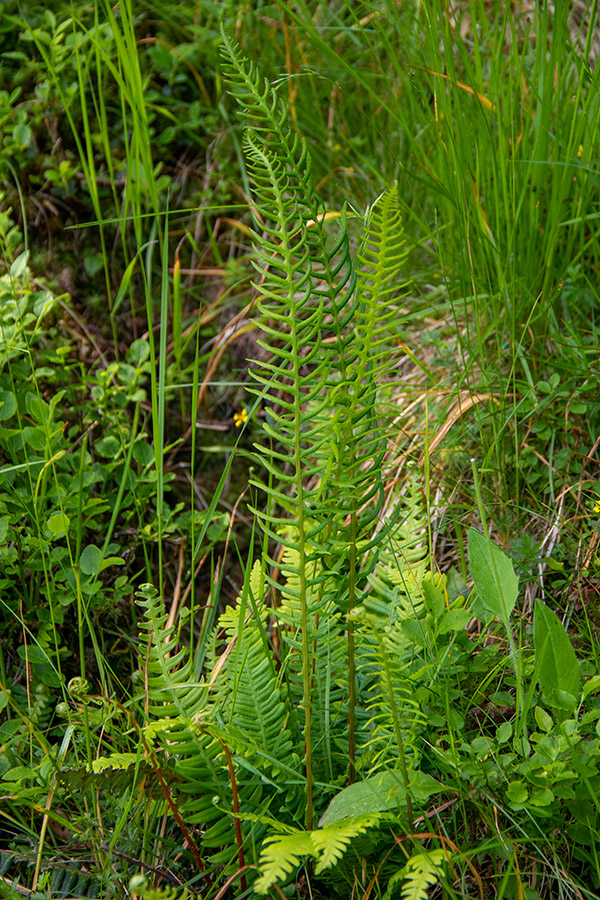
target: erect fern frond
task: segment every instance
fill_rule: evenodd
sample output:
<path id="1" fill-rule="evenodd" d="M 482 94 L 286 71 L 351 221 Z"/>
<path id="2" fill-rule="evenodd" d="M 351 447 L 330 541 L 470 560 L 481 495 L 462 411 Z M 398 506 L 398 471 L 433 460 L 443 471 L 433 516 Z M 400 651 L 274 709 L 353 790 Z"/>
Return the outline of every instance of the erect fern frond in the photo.
<path id="1" fill-rule="evenodd" d="M 352 321 L 352 339 L 347 348 L 346 380 L 337 384 L 334 391 L 338 417 L 333 428 L 337 444 L 335 455 L 338 465 L 331 487 L 338 502 L 342 501 L 346 513 L 356 515 L 355 524 L 350 520 L 335 545 L 348 544 L 349 533 L 355 531 L 362 556 L 370 549 L 383 543 L 394 522 L 394 516 L 388 516 L 384 528 L 378 518 L 382 510 L 385 497 L 383 468 L 386 449 L 385 433 L 381 425 L 376 403 L 379 379 L 391 366 L 390 337 L 394 337 L 392 326 L 398 319 L 398 304 L 406 289 L 401 276 L 406 257 L 404 235 L 398 202 L 397 186 L 380 197 L 365 216 L 356 289 L 356 301 Z"/>
<path id="2" fill-rule="evenodd" d="M 241 109 L 241 113 L 247 125 L 251 124 L 254 132 L 262 137 L 264 144 L 268 142 L 275 154 L 286 161 L 286 167 L 297 179 L 299 183 L 306 185 L 305 194 L 312 195 L 311 176 L 312 163 L 306 147 L 306 142 L 290 129 L 286 108 L 269 82 L 261 76 L 253 62 L 243 56 L 239 46 L 229 38 L 226 30 L 222 26 L 221 33 L 222 42 L 221 49 L 226 77 L 232 88 L 232 92 Z"/>
<path id="3" fill-rule="evenodd" d="M 329 345 L 329 353 L 343 356 L 344 349 L 343 327 L 351 320 L 354 274 L 350 254 L 345 215 L 341 215 L 338 239 L 328 246 L 328 234 L 325 229 L 326 208 L 312 184 L 312 160 L 305 142 L 291 126 L 285 106 L 274 89 L 259 73 L 255 65 L 243 55 L 238 45 L 229 38 L 223 27 L 221 48 L 226 76 L 232 87 L 232 92 L 241 108 L 240 112 L 256 143 L 273 154 L 280 161 L 286 178 L 297 187 L 297 200 L 301 221 L 311 230 L 313 289 L 317 293 L 326 296 L 329 309 L 328 329 L 333 340 Z"/>
<path id="4" fill-rule="evenodd" d="M 402 281 L 402 271 L 407 257 L 402 220 L 399 206 L 397 184 L 381 195 L 366 214 L 362 245 L 358 255 L 359 266 L 357 288 L 361 310 L 357 325 L 356 341 L 361 350 L 366 347 L 367 353 L 360 352 L 361 365 L 377 363 L 380 345 L 389 340 L 392 321 L 398 321 L 398 301 L 406 294 L 407 284 Z M 384 363 L 389 363 L 389 355 L 384 354 Z"/>
<path id="5" fill-rule="evenodd" d="M 284 703 L 282 688 L 273 663 L 272 652 L 266 640 L 266 617 L 269 612 L 260 593 L 264 580 L 261 571 L 261 564 L 256 562 L 250 577 L 235 606 L 228 607 L 219 619 L 219 625 L 225 632 L 232 648 L 224 668 L 220 690 L 224 699 L 222 713 L 227 723 L 242 734 L 247 754 L 253 746 L 263 751 L 262 760 L 271 759 L 271 777 L 280 773 L 279 763 L 288 767 L 297 766 L 298 757 L 293 750 L 289 713 Z"/>
<path id="6" fill-rule="evenodd" d="M 344 771 L 345 761 L 340 764 L 339 741 L 345 738 L 345 728 L 342 724 L 347 717 L 348 685 L 347 644 L 344 635 L 346 623 L 332 597 L 336 594 L 336 587 L 330 587 L 330 577 L 323 581 L 323 575 L 315 575 L 320 563 L 315 560 L 308 569 L 309 584 L 306 596 L 309 646 L 314 649 L 311 660 L 311 691 L 313 739 L 317 753 L 315 764 L 315 776 L 323 781 L 332 782 Z M 286 579 L 280 587 L 281 601 L 275 613 L 282 650 L 282 672 L 287 688 L 290 708 L 293 712 L 302 702 L 303 680 L 301 647 L 302 637 L 302 620 L 297 573 L 297 551 L 287 546 L 279 568 Z"/>
<path id="7" fill-rule="evenodd" d="M 264 842 L 259 863 L 261 874 L 254 884 L 254 891 L 259 894 L 266 894 L 273 883 L 285 880 L 299 865 L 303 858 L 310 856 L 316 859 L 315 873 L 320 874 L 338 861 L 346 850 L 352 839 L 364 833 L 379 822 L 379 815 L 366 815 L 347 818 L 320 829 L 308 832 L 298 831 L 293 834 L 271 835 Z"/>
<path id="8" fill-rule="evenodd" d="M 357 667 L 363 679 L 363 688 L 361 693 L 362 705 L 368 717 L 362 732 L 361 747 L 366 756 L 364 765 L 369 772 L 377 771 L 391 758 L 398 758 L 407 783 L 410 772 L 417 768 L 419 755 L 417 739 L 425 724 L 421 701 L 417 691 L 423 679 L 421 669 L 410 665 L 412 647 L 398 628 L 388 628 L 383 632 L 371 637 L 370 643 L 360 631 L 359 639 L 360 646 L 357 651 Z"/>
<path id="9" fill-rule="evenodd" d="M 230 81 L 247 123 L 244 146 L 255 206 L 264 225 L 253 233 L 260 321 L 269 358 L 256 364 L 253 373 L 267 407 L 265 438 L 257 448 L 268 478 L 253 482 L 267 493 L 267 510 L 255 510 L 269 538 L 298 552 L 287 559 L 285 575 L 298 604 L 307 801 L 307 828 L 312 824 L 313 674 L 321 652 L 309 618 L 313 597 L 350 611 L 367 588 L 367 575 L 373 570 L 379 549 L 393 525 L 392 518 L 379 522 L 385 496 L 383 467 L 387 445 L 377 410 L 377 381 L 390 361 L 387 334 L 394 315 L 392 296 L 402 285 L 400 274 L 405 255 L 396 189 L 383 195 L 366 215 L 358 278 L 351 260 L 345 211 L 340 215 L 338 237 L 328 243 L 324 207 L 311 182 L 311 160 L 305 143 L 290 126 L 284 105 L 224 32 L 223 52 Z M 356 687 L 354 667 L 353 624 L 349 621 L 347 653 L 350 779 L 354 770 L 354 712 Z"/>
<path id="10" fill-rule="evenodd" d="M 207 688 L 196 682 L 193 675 L 193 667 L 189 649 L 184 647 L 177 651 L 177 634 L 175 624 L 167 625 L 168 616 L 161 599 L 152 585 L 142 585 L 137 594 L 139 605 L 144 609 L 145 618 L 139 626 L 147 635 L 147 646 L 145 650 L 145 656 L 141 661 L 141 669 L 146 673 L 147 693 L 146 706 L 149 719 L 181 716 L 190 719 L 206 705 Z"/>
<path id="11" fill-rule="evenodd" d="M 390 505 L 396 508 L 389 515 L 394 524 L 379 549 L 377 564 L 368 579 L 371 589 L 363 601 L 365 609 L 372 615 L 376 616 L 381 626 L 395 623 L 397 619 L 415 617 L 422 609 L 422 581 L 428 569 L 428 553 L 425 539 L 426 529 L 426 518 L 421 487 L 416 478 L 410 478 L 404 486 L 402 493 L 391 497 Z"/>

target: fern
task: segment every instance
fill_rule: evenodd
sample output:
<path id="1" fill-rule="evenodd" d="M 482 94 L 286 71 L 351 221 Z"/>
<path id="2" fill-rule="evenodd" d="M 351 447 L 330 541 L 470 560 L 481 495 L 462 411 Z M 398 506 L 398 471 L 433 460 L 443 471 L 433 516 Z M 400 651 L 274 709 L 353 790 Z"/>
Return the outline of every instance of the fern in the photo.
<path id="1" fill-rule="evenodd" d="M 385 498 L 383 467 L 386 445 L 376 412 L 377 379 L 389 362 L 388 329 L 395 311 L 390 297 L 401 282 L 399 272 L 404 259 L 402 232 L 396 189 L 385 194 L 366 215 L 358 277 L 351 262 L 345 211 L 339 218 L 340 235 L 328 250 L 323 204 L 310 182 L 311 160 L 305 143 L 289 127 L 284 106 L 224 33 L 223 46 L 233 91 L 252 126 L 246 130 L 244 145 L 255 204 L 265 224 L 261 233 L 253 232 L 257 265 L 260 321 L 270 356 L 252 371 L 270 408 L 265 429 L 267 440 L 257 448 L 269 477 L 267 484 L 254 480 L 268 495 L 267 511 L 256 510 L 269 537 L 297 550 L 291 581 L 298 593 L 302 661 L 305 757 L 307 781 L 307 826 L 312 823 L 313 734 L 310 672 L 319 650 L 310 634 L 308 590 L 333 598 L 342 609 L 352 609 L 376 561 L 375 551 L 394 522 L 377 523 Z M 353 625 L 348 627 L 349 749 L 351 777 L 354 769 L 355 689 Z M 287 526 L 288 516 L 296 523 L 292 533 Z"/>
<path id="2" fill-rule="evenodd" d="M 257 272 L 258 318 L 268 356 L 254 364 L 252 374 L 267 411 L 263 435 L 256 449 L 264 474 L 252 483 L 264 492 L 265 506 L 254 509 L 266 536 L 262 561 L 248 570 L 237 602 L 222 613 L 212 636 L 207 680 L 196 681 L 190 651 L 177 648 L 177 633 L 154 589 L 143 587 L 139 603 L 143 609 L 144 741 L 159 748 L 172 773 L 179 815 L 202 830 L 202 847 L 214 851 L 211 862 L 237 865 L 236 851 L 259 854 L 261 873 L 254 886 L 258 893 L 286 877 L 306 856 L 313 858 L 317 875 L 336 864 L 353 838 L 378 824 L 378 815 L 354 817 L 312 830 L 314 784 L 319 783 L 319 802 L 325 806 L 335 787 L 354 777 L 355 747 L 365 756 L 360 765 L 375 770 L 406 751 L 404 774 L 418 766 L 416 746 L 420 723 L 411 693 L 430 673 L 401 628 L 409 609 L 421 611 L 420 584 L 427 565 L 420 541 L 423 514 L 417 489 L 397 503 L 388 503 L 386 485 L 387 443 L 380 411 L 379 384 L 390 368 L 394 327 L 403 293 L 404 240 L 396 187 L 384 193 L 366 213 L 356 261 L 352 261 L 346 210 L 340 212 L 331 235 L 324 205 L 311 183 L 311 158 L 305 143 L 289 126 L 284 105 L 225 34 L 226 70 L 246 124 L 243 144 L 257 218 L 253 239 Z M 273 588 L 279 601 L 273 610 L 266 607 L 267 588 Z M 307 830 L 281 834 L 304 820 Z M 355 635 L 354 608 L 364 613 Z M 233 842 L 232 816 L 238 830 L 238 847 Z M 355 708 L 362 726 L 356 740 Z M 277 634 L 277 658 L 269 632 Z M 116 755 L 108 765 L 120 769 Z M 267 827 L 278 832 L 264 839 Z"/>
<path id="3" fill-rule="evenodd" d="M 427 900 L 430 886 L 438 884 L 444 872 L 447 857 L 442 849 L 427 852 L 417 854 L 411 857 L 401 871 L 396 873 L 391 877 L 383 900 L 391 900 L 394 893 L 394 889 L 398 882 L 402 882 L 401 895 L 401 900 Z"/>
<path id="4" fill-rule="evenodd" d="M 346 623 L 332 597 L 336 591 L 315 574 L 319 564 L 315 561 L 309 571 L 310 581 L 315 583 L 307 592 L 309 643 L 315 650 L 312 661 L 311 692 L 313 736 L 316 755 L 314 766 L 315 778 L 332 783 L 346 766 L 339 762 L 339 745 L 347 736 L 345 724 L 348 712 L 347 644 L 343 634 Z M 303 700 L 303 681 L 301 647 L 302 618 L 297 589 L 297 551 L 287 548 L 280 566 L 285 579 L 281 589 L 281 603 L 275 613 L 283 651 L 282 670 L 285 679 L 291 712 L 290 727 L 295 725 L 294 710 Z"/>
<path id="5" fill-rule="evenodd" d="M 144 875 L 134 875 L 129 882 L 129 889 L 132 894 L 143 900 L 191 900 L 198 895 L 192 891 L 185 887 L 175 886 L 168 886 L 156 888 L 150 886 L 147 879 Z"/>
<path id="6" fill-rule="evenodd" d="M 141 661 L 142 670 L 146 672 L 147 690 L 147 713 L 150 718 L 176 717 L 181 716 L 190 720 L 206 703 L 207 687 L 194 682 L 192 662 L 189 649 L 184 647 L 177 651 L 177 634 L 175 625 L 167 626 L 168 616 L 161 599 L 152 585 L 142 585 L 137 594 L 138 604 L 145 610 L 145 618 L 141 625 L 142 630 L 147 633 L 147 649 L 145 657 Z"/>
<path id="7" fill-rule="evenodd" d="M 315 849 L 309 832 L 299 832 L 281 837 L 271 836 L 264 841 L 260 859 L 261 876 L 254 883 L 254 891 L 259 894 L 266 894 L 273 883 L 285 879 L 300 865 L 300 861 L 305 857 L 314 855 Z"/>
<path id="8" fill-rule="evenodd" d="M 154 767 L 147 761 L 138 761 L 137 754 L 116 753 L 108 757 L 102 757 L 92 762 L 93 770 L 91 771 L 86 767 L 78 769 L 62 769 L 60 773 L 60 783 L 68 786 L 71 791 L 82 791 L 92 787 L 110 792 L 111 796 L 121 796 L 126 793 L 131 793 L 139 786 L 146 797 L 157 800 L 163 799 L 163 792 Z M 168 786 L 175 785 L 178 780 L 170 764 L 162 764 L 161 769 L 161 776 L 164 784 Z"/>
<path id="9" fill-rule="evenodd" d="M 311 834 L 312 841 L 315 848 L 316 865 L 314 872 L 318 875 L 338 862 L 348 847 L 352 839 L 364 833 L 377 824 L 379 820 L 376 815 L 358 816 L 327 825 Z"/>
<path id="10" fill-rule="evenodd" d="M 270 775 L 274 777 L 281 772 L 279 763 L 295 768 L 298 759 L 292 748 L 292 729 L 288 728 L 288 714 L 279 680 L 275 670 L 271 649 L 266 640 L 265 622 L 268 611 L 259 592 L 263 580 L 260 563 L 256 563 L 251 574 L 248 592 L 242 592 L 235 606 L 228 608 L 219 618 L 219 625 L 225 632 L 234 649 L 225 666 L 220 688 L 224 697 L 223 714 L 230 727 L 235 725 L 237 746 L 243 740 L 247 757 L 254 747 L 265 762 L 267 757 L 273 760 Z"/>
<path id="11" fill-rule="evenodd" d="M 316 860 L 315 873 L 320 874 L 337 863 L 347 848 L 352 839 L 365 832 L 379 821 L 377 815 L 352 817 L 312 832 L 298 832 L 281 836 L 271 836 L 264 842 L 259 864 L 261 874 L 254 884 L 254 891 L 259 894 L 266 894 L 273 883 L 285 880 L 299 866 L 302 859 L 310 856 Z"/>

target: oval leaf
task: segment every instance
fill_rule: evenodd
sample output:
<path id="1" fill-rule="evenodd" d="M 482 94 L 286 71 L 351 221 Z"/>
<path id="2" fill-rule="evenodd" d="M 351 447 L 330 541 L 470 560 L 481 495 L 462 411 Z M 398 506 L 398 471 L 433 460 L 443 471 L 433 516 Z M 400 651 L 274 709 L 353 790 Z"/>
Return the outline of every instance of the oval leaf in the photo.
<path id="1" fill-rule="evenodd" d="M 468 547 L 471 572 L 478 597 L 483 605 L 508 628 L 511 613 L 514 608 L 518 595 L 518 579 L 511 560 L 503 551 L 488 538 L 474 529 L 469 529 Z"/>
<path id="2" fill-rule="evenodd" d="M 102 551 L 96 545 L 90 544 L 84 548 L 80 556 L 79 565 L 80 572 L 85 575 L 93 576 L 97 576 L 100 572 L 103 559 Z"/>
<path id="3" fill-rule="evenodd" d="M 579 664 L 569 638 L 558 616 L 537 598 L 534 613 L 534 645 L 539 682 L 543 693 L 548 697 L 559 690 L 575 697 L 579 697 Z"/>

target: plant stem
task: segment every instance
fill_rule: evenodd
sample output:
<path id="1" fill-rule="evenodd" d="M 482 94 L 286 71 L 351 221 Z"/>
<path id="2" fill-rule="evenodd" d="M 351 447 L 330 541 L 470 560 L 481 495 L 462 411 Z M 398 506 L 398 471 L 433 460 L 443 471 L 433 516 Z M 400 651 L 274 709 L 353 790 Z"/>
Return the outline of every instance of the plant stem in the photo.
<path id="1" fill-rule="evenodd" d="M 349 706 L 348 713 L 348 725 L 349 729 L 348 742 L 349 766 L 348 783 L 352 784 L 355 780 L 355 761 L 356 757 L 355 736 L 356 678 L 354 651 L 354 624 L 351 615 L 355 603 L 356 581 L 356 511 L 353 511 L 351 520 L 350 551 L 349 591 L 348 600 L 348 673 L 349 687 L 348 702 Z"/>

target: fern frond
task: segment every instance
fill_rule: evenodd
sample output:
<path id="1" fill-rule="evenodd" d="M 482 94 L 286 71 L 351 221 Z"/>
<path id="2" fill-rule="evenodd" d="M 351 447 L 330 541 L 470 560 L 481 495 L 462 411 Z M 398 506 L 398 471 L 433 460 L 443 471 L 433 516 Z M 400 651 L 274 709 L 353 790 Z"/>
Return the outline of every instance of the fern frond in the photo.
<path id="1" fill-rule="evenodd" d="M 402 882 L 401 896 L 402 900 L 426 900 L 429 896 L 429 888 L 439 882 L 444 872 L 446 861 L 444 850 L 438 849 L 413 855 L 402 869 L 391 877 L 383 900 L 390 900 L 394 894 L 394 889 L 398 882 Z"/>
<path id="2" fill-rule="evenodd" d="M 261 853 L 259 865 L 262 873 L 254 883 L 254 889 L 257 894 L 266 894 L 273 883 L 284 880 L 299 866 L 302 859 L 308 856 L 313 856 L 316 851 L 310 833 L 297 831 L 293 834 L 282 836 L 271 836 L 265 839 Z"/>
<path id="3" fill-rule="evenodd" d="M 350 818 L 327 825 L 322 828 L 311 833 L 312 841 L 315 848 L 317 860 L 314 873 L 318 875 L 335 864 L 345 852 L 352 839 L 366 832 L 379 822 L 379 817 L 375 815 L 369 815 Z"/>
<path id="4" fill-rule="evenodd" d="M 364 833 L 379 822 L 379 815 L 364 815 L 345 819 L 310 832 L 297 831 L 293 834 L 279 835 L 271 835 L 264 841 L 259 863 L 261 874 L 254 884 L 254 891 L 259 894 L 266 894 L 273 883 L 284 881 L 299 866 L 302 859 L 309 856 L 316 858 L 315 874 L 320 874 L 335 864 L 343 855 L 352 839 Z"/>
<path id="5" fill-rule="evenodd" d="M 348 684 L 347 644 L 344 634 L 346 623 L 333 598 L 338 587 L 329 583 L 335 579 L 324 576 L 316 560 L 308 568 L 306 600 L 307 607 L 308 639 L 310 648 L 312 724 L 316 756 L 315 761 L 315 774 L 321 781 L 332 782 L 343 772 L 347 763 L 340 753 L 339 745 L 346 735 Z M 275 613 L 282 650 L 282 673 L 287 688 L 290 710 L 295 710 L 303 701 L 302 642 L 302 608 L 299 593 L 297 550 L 287 547 L 279 566 L 285 578 L 284 584 L 278 586 L 281 592 L 281 601 Z"/>
<path id="6" fill-rule="evenodd" d="M 206 705 L 207 687 L 195 681 L 193 667 L 189 648 L 177 649 L 178 639 L 175 625 L 167 625 L 168 616 L 163 603 L 153 585 L 142 585 L 137 593 L 138 603 L 144 610 L 145 618 L 140 624 L 141 631 L 147 633 L 145 656 L 141 661 L 141 669 L 147 672 L 147 707 L 149 720 L 181 716 L 190 719 Z"/>
<path id="7" fill-rule="evenodd" d="M 414 769 L 419 758 L 417 739 L 425 723 L 425 719 L 417 692 L 421 682 L 421 671 L 415 672 L 412 664 L 413 649 L 398 627 L 387 627 L 383 632 L 372 622 L 367 628 L 361 628 L 357 635 L 357 667 L 361 677 L 361 698 L 366 717 L 362 733 L 361 746 L 369 761 L 368 772 L 376 771 L 391 758 L 403 759 L 408 772 Z"/>
<path id="8" fill-rule="evenodd" d="M 397 185 L 383 193 L 366 214 L 363 241 L 358 256 L 360 266 L 357 282 L 357 290 L 361 312 L 357 325 L 358 332 L 356 339 L 359 346 L 363 344 L 368 348 L 367 360 L 376 365 L 373 375 L 377 374 L 378 347 L 388 340 L 393 321 L 398 321 L 398 300 L 407 293 L 407 285 L 402 280 L 402 269 L 406 262 L 406 251 L 402 219 L 399 207 Z M 383 361 L 390 359 L 386 354 Z"/>
<path id="9" fill-rule="evenodd" d="M 127 793 L 131 794 L 138 787 L 143 790 L 145 796 L 151 799 L 163 799 L 164 795 L 154 767 L 151 763 L 141 759 L 136 766 L 137 754 L 115 754 L 118 760 L 114 761 L 109 757 L 102 757 L 92 763 L 100 763 L 100 769 L 91 772 L 87 767 L 76 769 L 61 769 L 59 779 L 61 784 L 67 785 L 71 791 L 85 791 L 91 787 L 109 792 L 113 796 L 120 796 Z M 160 772 L 163 783 L 169 787 L 179 780 L 169 762 L 161 764 Z M 128 762 L 130 755 L 132 759 Z"/>
<path id="10" fill-rule="evenodd" d="M 280 773 L 279 763 L 288 767 L 297 766 L 298 756 L 293 752 L 292 733 L 288 726 L 288 715 L 279 679 L 275 670 L 271 650 L 266 640 L 266 618 L 269 612 L 260 593 L 264 580 L 261 570 L 261 565 L 258 561 L 253 567 L 247 590 L 242 591 L 235 606 L 227 608 L 219 620 L 219 626 L 224 630 L 233 649 L 226 662 L 221 679 L 221 692 L 224 697 L 222 713 L 228 723 L 232 724 L 243 737 L 247 753 L 252 746 L 261 749 L 272 760 L 271 777 Z"/>
<path id="11" fill-rule="evenodd" d="M 391 498 L 390 506 L 396 510 L 389 515 L 393 525 L 379 549 L 377 564 L 368 578 L 371 589 L 362 602 L 366 610 L 377 617 L 381 624 L 393 624 L 396 620 L 417 616 L 422 608 L 422 582 L 428 570 L 428 554 L 425 540 L 426 530 L 426 518 L 421 488 L 416 478 L 412 478 L 404 488 L 402 493 Z"/>
<path id="12" fill-rule="evenodd" d="M 150 886 L 147 879 L 144 875 L 136 875 L 131 877 L 129 884 L 129 888 L 130 892 L 142 900 L 192 900 L 199 895 L 184 886 L 167 886 L 156 888 Z"/>

